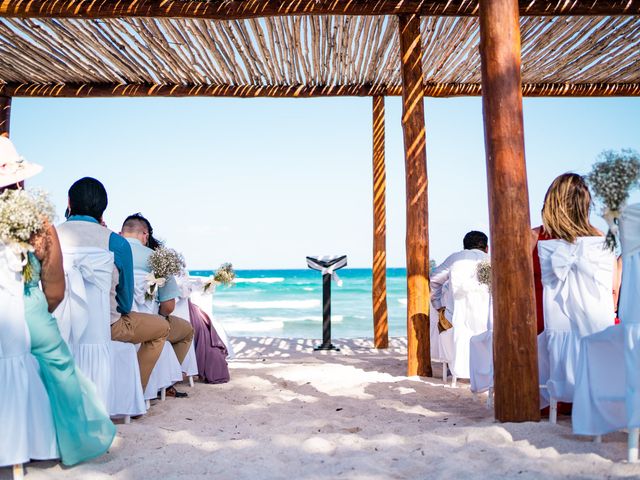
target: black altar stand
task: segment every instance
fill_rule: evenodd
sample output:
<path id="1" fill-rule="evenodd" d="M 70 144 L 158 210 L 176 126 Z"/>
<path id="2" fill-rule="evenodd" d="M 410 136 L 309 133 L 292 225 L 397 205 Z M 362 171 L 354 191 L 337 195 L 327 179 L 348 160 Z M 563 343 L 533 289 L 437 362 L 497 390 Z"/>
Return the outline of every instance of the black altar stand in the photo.
<path id="1" fill-rule="evenodd" d="M 308 267 L 315 270 L 321 271 L 323 283 L 323 340 L 321 345 L 314 347 L 314 351 L 327 350 L 339 351 L 339 349 L 331 343 L 331 281 L 334 280 L 340 287 L 342 283 L 335 271 L 347 265 L 347 255 L 340 256 L 307 256 L 306 259 Z"/>

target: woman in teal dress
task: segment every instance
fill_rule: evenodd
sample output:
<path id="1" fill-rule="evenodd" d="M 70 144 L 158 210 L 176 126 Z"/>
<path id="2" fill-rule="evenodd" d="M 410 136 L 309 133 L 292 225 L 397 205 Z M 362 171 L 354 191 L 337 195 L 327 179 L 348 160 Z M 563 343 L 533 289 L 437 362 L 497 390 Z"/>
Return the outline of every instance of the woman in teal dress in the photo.
<path id="1" fill-rule="evenodd" d="M 77 368 L 67 345 L 62 338 L 56 321 L 51 313 L 63 298 L 65 285 L 60 244 L 54 227 L 47 223 L 44 228 L 31 238 L 30 244 L 34 247 L 34 252 L 28 254 L 29 274 L 25 276 L 24 302 L 25 306 L 25 318 L 30 335 L 32 355 L 38 360 L 40 373 L 50 401 L 60 456 L 63 464 L 70 466 L 103 455 L 111 445 L 115 436 L 116 429 L 95 391 L 95 386 Z M 26 176 L 32 164 L 22 161 L 8 139 L 0 136 L 0 193 L 8 188 L 17 189 Z M 12 168 L 12 162 L 18 164 Z"/>

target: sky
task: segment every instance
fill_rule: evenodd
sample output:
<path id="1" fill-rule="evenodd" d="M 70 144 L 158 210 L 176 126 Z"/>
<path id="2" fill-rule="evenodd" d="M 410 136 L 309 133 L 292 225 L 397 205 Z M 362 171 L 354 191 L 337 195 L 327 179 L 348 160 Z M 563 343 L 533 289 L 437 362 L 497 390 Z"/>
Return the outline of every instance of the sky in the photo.
<path id="1" fill-rule="evenodd" d="M 185 255 L 189 269 L 214 269 L 224 262 L 232 262 L 237 269 L 274 269 L 305 268 L 305 255 L 347 254 L 350 267 L 371 267 L 372 242 L 372 100 L 368 98 L 278 99 L 153 98 L 149 99 L 13 99 L 10 136 L 25 159 L 44 165 L 44 171 L 27 184 L 49 190 L 62 222 L 69 185 L 82 176 L 92 176 L 104 182 L 110 198 L 104 221 L 117 232 L 127 214 L 142 212 L 151 222 L 158 237 Z M 481 98 L 474 98 L 425 99 L 429 201 L 430 257 L 439 262 L 462 247 L 462 236 L 472 228 L 489 233 L 486 174 Z M 588 173 L 598 154 L 605 149 L 633 148 L 640 151 L 640 98 L 586 99 L 534 99 L 524 99 L 525 142 L 532 225 L 539 225 L 543 196 L 554 177 L 565 172 Z M 391 97 L 386 99 L 387 219 L 387 256 L 389 268 L 405 266 L 405 186 L 400 99 Z M 594 223 L 602 229 L 605 225 L 594 213 Z M 640 201 L 640 193 L 635 192 L 630 201 Z"/>

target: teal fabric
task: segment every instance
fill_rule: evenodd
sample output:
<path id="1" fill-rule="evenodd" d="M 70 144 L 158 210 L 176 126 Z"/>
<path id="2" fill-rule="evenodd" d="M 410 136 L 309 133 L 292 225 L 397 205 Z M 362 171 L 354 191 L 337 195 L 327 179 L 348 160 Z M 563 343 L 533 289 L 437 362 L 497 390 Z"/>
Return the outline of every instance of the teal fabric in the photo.
<path id="1" fill-rule="evenodd" d="M 25 285 L 25 315 L 31 339 L 31 352 L 39 363 L 41 376 L 50 400 L 62 464 L 70 466 L 97 457 L 105 453 L 112 443 L 116 433 L 115 425 L 111 421 L 105 407 L 97 396 L 94 385 L 77 369 L 67 345 L 61 337 L 56 320 L 48 311 L 46 298 L 38 286 L 41 266 L 35 256 L 29 253 L 29 260 L 33 269 L 33 279 Z"/>
<path id="2" fill-rule="evenodd" d="M 150 269 L 148 263 L 149 258 L 153 251 L 153 250 L 143 245 L 139 240 L 132 238 L 125 238 L 130 244 L 133 256 L 133 263 L 134 269 L 148 271 L 149 273 Z M 158 289 L 158 301 L 162 302 L 173 299 L 177 299 L 180 295 L 180 290 L 174 277 L 170 276 L 167 280 L 164 286 Z"/>

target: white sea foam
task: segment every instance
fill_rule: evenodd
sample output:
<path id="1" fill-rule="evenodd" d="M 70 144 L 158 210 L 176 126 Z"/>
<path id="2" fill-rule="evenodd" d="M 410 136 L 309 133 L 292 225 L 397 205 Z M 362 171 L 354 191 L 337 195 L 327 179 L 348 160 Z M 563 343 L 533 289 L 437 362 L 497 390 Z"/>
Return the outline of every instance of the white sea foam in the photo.
<path id="1" fill-rule="evenodd" d="M 271 284 L 284 282 L 285 279 L 282 277 L 259 277 L 255 278 L 236 278 L 234 283 L 248 283 L 252 284 L 261 283 Z"/>
<path id="2" fill-rule="evenodd" d="M 315 322 L 322 322 L 323 319 L 321 315 L 309 315 L 307 316 L 286 317 L 282 316 L 265 316 L 260 318 L 266 321 L 293 322 L 302 322 L 306 321 Z M 332 322 L 339 323 L 344 320 L 344 315 L 331 315 Z"/>
<path id="3" fill-rule="evenodd" d="M 225 329 L 233 334 L 250 332 L 269 332 L 282 330 L 284 326 L 284 321 L 256 321 L 241 319 L 225 319 L 224 324 Z"/>
<path id="4" fill-rule="evenodd" d="M 288 300 L 266 301 L 214 301 L 213 303 L 214 307 L 223 308 L 261 309 L 308 309 L 320 307 L 322 301 L 314 299 L 310 300 Z"/>
<path id="5" fill-rule="evenodd" d="M 407 298 L 399 298 L 398 301 L 401 305 L 407 305 Z"/>
<path id="6" fill-rule="evenodd" d="M 303 290 L 306 291 L 313 291 L 316 289 L 312 287 L 303 287 Z"/>

